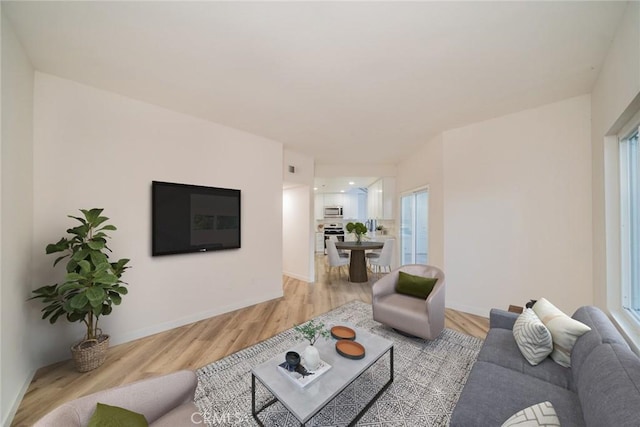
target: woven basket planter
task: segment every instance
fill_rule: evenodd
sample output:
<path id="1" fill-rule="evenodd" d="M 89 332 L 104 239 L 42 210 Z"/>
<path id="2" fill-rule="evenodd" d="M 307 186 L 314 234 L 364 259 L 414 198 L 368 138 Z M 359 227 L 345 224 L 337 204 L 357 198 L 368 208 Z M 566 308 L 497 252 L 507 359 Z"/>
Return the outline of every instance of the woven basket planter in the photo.
<path id="1" fill-rule="evenodd" d="M 107 352 L 109 345 L 109 335 L 100 335 L 97 340 L 85 340 L 71 347 L 71 351 L 76 368 L 79 372 L 87 372 L 97 368 L 103 364 L 106 358 Z"/>

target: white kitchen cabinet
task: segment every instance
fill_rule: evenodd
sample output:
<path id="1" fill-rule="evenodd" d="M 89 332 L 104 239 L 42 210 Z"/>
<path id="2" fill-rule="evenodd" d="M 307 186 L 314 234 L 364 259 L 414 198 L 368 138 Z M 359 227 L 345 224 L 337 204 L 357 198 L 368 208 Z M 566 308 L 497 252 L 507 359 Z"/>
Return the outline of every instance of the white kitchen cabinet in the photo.
<path id="1" fill-rule="evenodd" d="M 394 219 L 395 187 L 395 178 L 391 177 L 385 177 L 375 182 L 368 187 L 367 204 L 367 217 L 374 219 Z"/>
<path id="2" fill-rule="evenodd" d="M 322 194 L 316 194 L 314 200 L 314 219 L 316 220 L 320 220 L 324 219 L 324 195 Z"/>
<path id="3" fill-rule="evenodd" d="M 383 192 L 382 178 L 372 184 L 368 187 L 367 212 L 367 217 L 373 219 L 382 219 L 382 190 Z"/>
<path id="4" fill-rule="evenodd" d="M 396 195 L 395 184 L 395 177 L 386 177 L 382 179 L 383 183 L 382 200 L 382 219 L 394 219 L 395 215 L 394 208 Z"/>
<path id="5" fill-rule="evenodd" d="M 316 232 L 315 235 L 315 252 L 318 252 L 323 253 L 324 251 L 324 233 L 322 232 Z"/>
<path id="6" fill-rule="evenodd" d="M 325 193 L 324 196 L 324 206 L 343 206 L 344 204 L 344 194 L 342 193 Z"/>
<path id="7" fill-rule="evenodd" d="M 343 218 L 346 220 L 355 220 L 359 218 L 358 201 L 358 194 L 346 193 L 343 198 Z"/>

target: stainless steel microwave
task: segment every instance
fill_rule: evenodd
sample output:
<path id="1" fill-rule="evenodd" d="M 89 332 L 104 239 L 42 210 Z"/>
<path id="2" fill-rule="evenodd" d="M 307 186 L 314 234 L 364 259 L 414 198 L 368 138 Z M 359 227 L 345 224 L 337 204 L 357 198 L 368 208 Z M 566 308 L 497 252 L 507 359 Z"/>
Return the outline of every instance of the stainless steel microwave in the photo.
<path id="1" fill-rule="evenodd" d="M 343 216 L 343 207 L 341 206 L 325 206 L 324 209 L 324 218 L 342 218 Z"/>

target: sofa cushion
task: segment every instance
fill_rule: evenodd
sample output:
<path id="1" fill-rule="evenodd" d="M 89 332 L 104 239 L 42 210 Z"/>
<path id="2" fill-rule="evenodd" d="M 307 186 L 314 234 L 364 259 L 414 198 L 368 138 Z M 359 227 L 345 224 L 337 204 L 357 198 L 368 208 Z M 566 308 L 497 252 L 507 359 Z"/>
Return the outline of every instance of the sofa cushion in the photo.
<path id="1" fill-rule="evenodd" d="M 477 360 L 492 363 L 515 371 L 519 373 L 528 375 L 563 388 L 572 388 L 572 380 L 571 369 L 560 366 L 549 358 L 546 358 L 536 366 L 532 366 L 525 360 L 517 346 L 511 330 L 496 328 L 490 330 L 480 351 Z"/>
<path id="2" fill-rule="evenodd" d="M 581 426 L 585 425 L 582 415 L 582 411 L 577 394 L 569 390 L 491 363 L 477 361 L 474 365 L 466 384 L 454 409 L 450 423 L 450 427 L 476 427 L 499 426 L 517 412 L 531 405 L 545 401 L 551 402 L 563 427 Z"/>
<path id="3" fill-rule="evenodd" d="M 551 358 L 560 365 L 567 367 L 571 366 L 570 354 L 577 339 L 585 333 L 589 331 L 590 327 L 568 316 L 544 298 L 540 298 L 533 307 L 534 311 L 551 333 L 553 340 L 553 351 L 551 354 Z"/>
<path id="4" fill-rule="evenodd" d="M 603 343 L 617 343 L 627 347 L 628 345 L 625 340 L 606 315 L 606 314 L 596 307 L 592 306 L 584 306 L 575 311 L 572 317 L 590 327 L 592 329 L 577 339 L 571 354 L 571 363 L 573 374 L 573 383 L 576 383 L 581 372 L 582 365 L 589 354 L 595 347 Z"/>
<path id="5" fill-rule="evenodd" d="M 553 344 L 551 334 L 532 309 L 526 308 L 516 321 L 513 327 L 513 335 L 517 345 L 522 355 L 531 365 L 535 366 L 549 356 L 553 349 Z"/>
<path id="6" fill-rule="evenodd" d="M 592 350 L 584 362 L 576 387 L 583 408 L 585 421 L 590 425 L 596 426 L 637 427 L 640 419 L 640 360 L 626 345 L 616 344 L 601 344 Z"/>
<path id="7" fill-rule="evenodd" d="M 423 300 L 427 298 L 433 289 L 438 279 L 436 278 L 425 277 L 413 275 L 400 271 L 396 287 L 396 292 L 399 293 L 423 299 Z"/>
<path id="8" fill-rule="evenodd" d="M 551 402 L 545 401 L 528 407 L 515 414 L 506 421 L 501 427 L 560 427 L 560 424 L 554 408 Z"/>

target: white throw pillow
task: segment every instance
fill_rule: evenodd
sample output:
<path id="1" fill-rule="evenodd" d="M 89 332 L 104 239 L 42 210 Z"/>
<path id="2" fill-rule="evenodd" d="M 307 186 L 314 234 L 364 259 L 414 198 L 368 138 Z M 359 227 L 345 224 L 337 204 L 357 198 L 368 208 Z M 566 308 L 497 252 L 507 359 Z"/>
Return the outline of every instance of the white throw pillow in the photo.
<path id="1" fill-rule="evenodd" d="M 552 336 L 553 342 L 553 350 L 550 357 L 557 363 L 565 367 L 571 367 L 571 362 L 570 355 L 577 339 L 592 328 L 568 316 L 544 298 L 542 298 L 533 305 L 533 310 L 542 322 L 549 330 Z"/>
<path id="2" fill-rule="evenodd" d="M 525 358 L 530 364 L 535 366 L 544 360 L 553 350 L 553 343 L 551 333 L 538 317 L 532 309 L 527 308 L 518 317 L 513 327 L 513 335 L 520 351 Z"/>
<path id="3" fill-rule="evenodd" d="M 531 406 L 523 410 L 518 412 L 508 419 L 501 427 L 560 427 L 560 423 L 553 406 L 550 402 L 546 401 Z"/>

